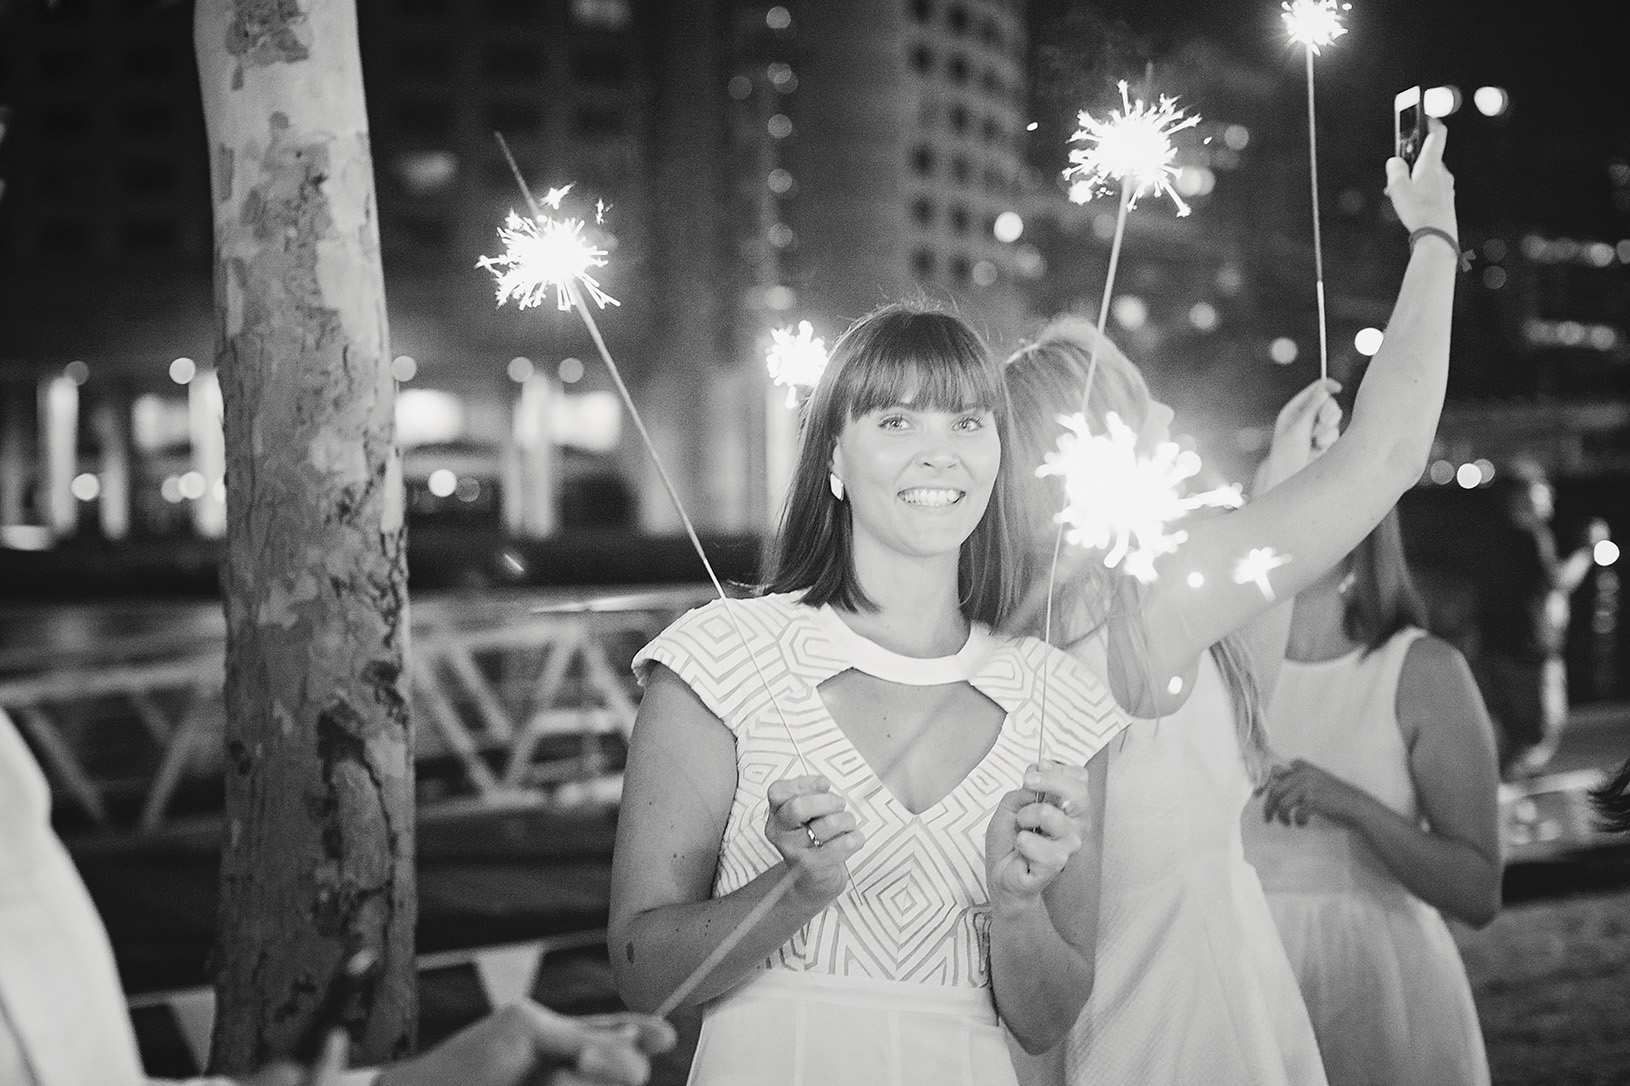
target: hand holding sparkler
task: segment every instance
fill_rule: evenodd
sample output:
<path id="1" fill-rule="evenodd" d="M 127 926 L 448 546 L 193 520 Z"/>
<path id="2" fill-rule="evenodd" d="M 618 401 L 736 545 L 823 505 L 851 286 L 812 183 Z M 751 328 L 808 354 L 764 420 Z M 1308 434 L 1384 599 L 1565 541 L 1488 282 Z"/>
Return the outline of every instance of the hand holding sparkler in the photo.
<path id="1" fill-rule="evenodd" d="M 1343 387 L 1332 379 L 1324 378 L 1312 382 L 1287 401 L 1278 414 L 1270 447 L 1255 476 L 1253 494 L 1258 496 L 1300 470 L 1338 439 L 1343 412 L 1335 396 Z"/>
<path id="2" fill-rule="evenodd" d="M 848 881 L 847 861 L 866 843 L 855 814 L 846 808 L 846 800 L 825 777 L 814 775 L 774 781 L 768 787 L 765 835 L 781 855 L 795 881 L 793 889 L 821 907 L 841 895 Z"/>
<path id="3" fill-rule="evenodd" d="M 1091 829 L 1091 800 L 1087 769 L 1043 761 L 1028 769 L 1023 788 L 1005 794 L 987 826 L 985 857 L 988 883 L 993 903 L 999 906 L 1004 898 L 1025 899 L 1037 897 L 1060 873 L 1073 855 L 1079 850 Z"/>

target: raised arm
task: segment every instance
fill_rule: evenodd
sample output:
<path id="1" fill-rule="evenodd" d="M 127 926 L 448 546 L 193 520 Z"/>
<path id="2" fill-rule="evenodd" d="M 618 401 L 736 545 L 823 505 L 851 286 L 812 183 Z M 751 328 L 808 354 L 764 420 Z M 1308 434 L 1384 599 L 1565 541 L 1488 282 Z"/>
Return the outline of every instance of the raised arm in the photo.
<path id="1" fill-rule="evenodd" d="M 768 835 L 785 859 L 740 888 L 719 898 L 710 897 L 721 841 L 736 787 L 734 737 L 673 671 L 654 664 L 631 740 L 613 862 L 608 945 L 619 994 L 633 1010 L 650 1010 L 662 1004 L 722 942 L 740 927 L 746 933 L 681 1004 L 693 1006 L 729 991 L 841 892 L 847 880 L 846 861 L 864 842 L 840 798 L 815 777 L 773 783 Z M 772 893 L 780 895 L 764 915 L 745 927 L 749 914 Z"/>
<path id="2" fill-rule="evenodd" d="M 1411 821 L 1361 789 L 1303 760 L 1277 772 L 1264 789 L 1264 816 L 1289 823 L 1293 811 L 1319 814 L 1355 829 L 1402 884 L 1423 901 L 1467 923 L 1481 927 L 1494 917 L 1500 908 L 1502 867 L 1498 836 L 1498 784 L 1493 729 L 1468 666 L 1455 648 L 1434 637 L 1423 637 L 1411 646 L 1399 681 L 1396 708 L 1409 753 L 1409 768 L 1427 826 Z"/>
<path id="3" fill-rule="evenodd" d="M 1357 545 L 1424 470 L 1442 406 L 1448 368 L 1450 326 L 1458 251 L 1443 239 L 1431 234 L 1414 243 L 1385 337 L 1357 393 L 1349 427 L 1328 451 L 1242 509 L 1195 522 L 1184 545 L 1157 565 L 1161 576 L 1142 592 L 1139 652 L 1147 662 L 1150 690 L 1161 691 L 1170 676 L 1191 675 L 1199 653 L 1270 608 L 1275 600 L 1291 598 Z M 1396 157 L 1387 163 L 1388 193 L 1406 230 L 1432 227 L 1456 235 L 1452 177 L 1442 164 L 1445 129 L 1436 120 L 1412 172 Z M 1240 561 L 1261 547 L 1288 561 L 1269 571 L 1272 599 L 1255 582 L 1237 580 Z M 1171 705 L 1144 705 L 1132 711 L 1170 711 Z M 1190 579 L 1196 573 L 1203 581 L 1197 589 Z"/>

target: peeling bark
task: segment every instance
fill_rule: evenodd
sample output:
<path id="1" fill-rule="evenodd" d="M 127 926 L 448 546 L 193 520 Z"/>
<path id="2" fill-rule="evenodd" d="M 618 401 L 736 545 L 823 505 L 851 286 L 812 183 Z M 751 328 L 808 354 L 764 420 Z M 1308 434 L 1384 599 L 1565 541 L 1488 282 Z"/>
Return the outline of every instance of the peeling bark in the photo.
<path id="1" fill-rule="evenodd" d="M 415 1021 L 412 732 L 406 697 L 407 605 L 401 483 L 371 165 L 352 4 L 311 0 L 198 0 L 195 40 L 212 155 L 219 367 L 227 453 L 227 554 L 221 571 L 227 618 L 227 788 L 220 931 L 215 967 L 219 1006 L 211 1065 L 218 1071 L 243 1072 L 289 1050 L 344 955 L 365 944 L 382 954 L 385 973 L 349 1010 L 359 1059 L 382 1062 L 412 1049 Z"/>

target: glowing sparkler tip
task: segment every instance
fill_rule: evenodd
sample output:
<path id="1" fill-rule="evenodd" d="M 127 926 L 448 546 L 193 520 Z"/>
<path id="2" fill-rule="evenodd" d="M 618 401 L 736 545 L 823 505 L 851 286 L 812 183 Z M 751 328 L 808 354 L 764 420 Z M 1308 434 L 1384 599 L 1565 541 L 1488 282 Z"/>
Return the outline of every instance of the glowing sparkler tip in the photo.
<path id="1" fill-rule="evenodd" d="M 1154 105 L 1130 98 L 1127 82 L 1119 82 L 1123 108 L 1100 121 L 1084 110 L 1077 116 L 1080 127 L 1070 140 L 1091 145 L 1070 151 L 1071 166 L 1064 171 L 1065 180 L 1071 180 L 1070 200 L 1082 204 L 1117 181 L 1130 193 L 1129 205 L 1150 192 L 1171 197 L 1181 217 L 1189 214 L 1189 208 L 1172 185 L 1179 172 L 1174 162 L 1177 152 L 1171 138 L 1174 133 L 1198 125 L 1199 115 L 1185 116 L 1172 97 L 1162 95 Z"/>
<path id="2" fill-rule="evenodd" d="M 1276 597 L 1268 577 L 1271 571 L 1287 564 L 1293 559 L 1288 555 L 1279 554 L 1272 547 L 1252 548 L 1248 553 L 1237 565 L 1234 574 L 1234 579 L 1237 584 L 1255 583 L 1267 600 L 1274 601 Z"/>
<path id="3" fill-rule="evenodd" d="M 1105 433 L 1094 435 L 1082 413 L 1060 418 L 1066 431 L 1036 474 L 1061 477 L 1067 503 L 1057 519 L 1066 527 L 1066 540 L 1089 550 L 1103 551 L 1103 562 L 1147 583 L 1157 578 L 1156 559 L 1177 550 L 1188 534 L 1172 525 L 1194 509 L 1206 506 L 1233 506 L 1241 503 L 1237 486 L 1185 496 L 1182 485 L 1201 470 L 1199 456 L 1163 441 L 1147 454 L 1138 449 L 1137 435 L 1113 412 L 1107 414 Z"/>
<path id="4" fill-rule="evenodd" d="M 818 381 L 828 364 L 828 355 L 823 338 L 815 337 L 812 324 L 807 320 L 799 320 L 795 333 L 790 327 L 772 330 L 772 343 L 766 353 L 766 364 L 773 383 L 788 387 L 788 407 L 796 407 L 799 388 L 812 388 Z"/>
<path id="5" fill-rule="evenodd" d="M 584 236 L 585 223 L 580 218 L 544 216 L 536 218 L 523 217 L 511 209 L 498 233 L 506 249 L 498 256 L 480 256 L 475 265 L 495 274 L 498 305 L 513 299 L 520 309 L 539 306 L 553 289 L 559 311 L 570 310 L 574 289 L 582 292 L 600 307 L 621 304 L 602 289 L 592 270 L 606 265 L 608 251 Z M 550 189 L 540 203 L 557 209 L 572 185 Z"/>
<path id="6" fill-rule="evenodd" d="M 1330 45 L 1348 31 L 1342 21 L 1352 5 L 1336 0 L 1283 0 L 1281 17 L 1292 42 L 1306 46 L 1316 56 L 1322 47 Z"/>

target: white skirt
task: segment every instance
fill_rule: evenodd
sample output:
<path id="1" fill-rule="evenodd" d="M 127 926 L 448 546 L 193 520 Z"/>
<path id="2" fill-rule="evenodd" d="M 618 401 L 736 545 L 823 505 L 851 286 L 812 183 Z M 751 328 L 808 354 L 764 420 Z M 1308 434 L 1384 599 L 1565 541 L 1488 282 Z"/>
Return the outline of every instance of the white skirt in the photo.
<path id="1" fill-rule="evenodd" d="M 689 1081 L 694 1086 L 1016 1086 L 1016 1079 L 990 989 L 930 985 L 771 970 L 708 1005 Z"/>

